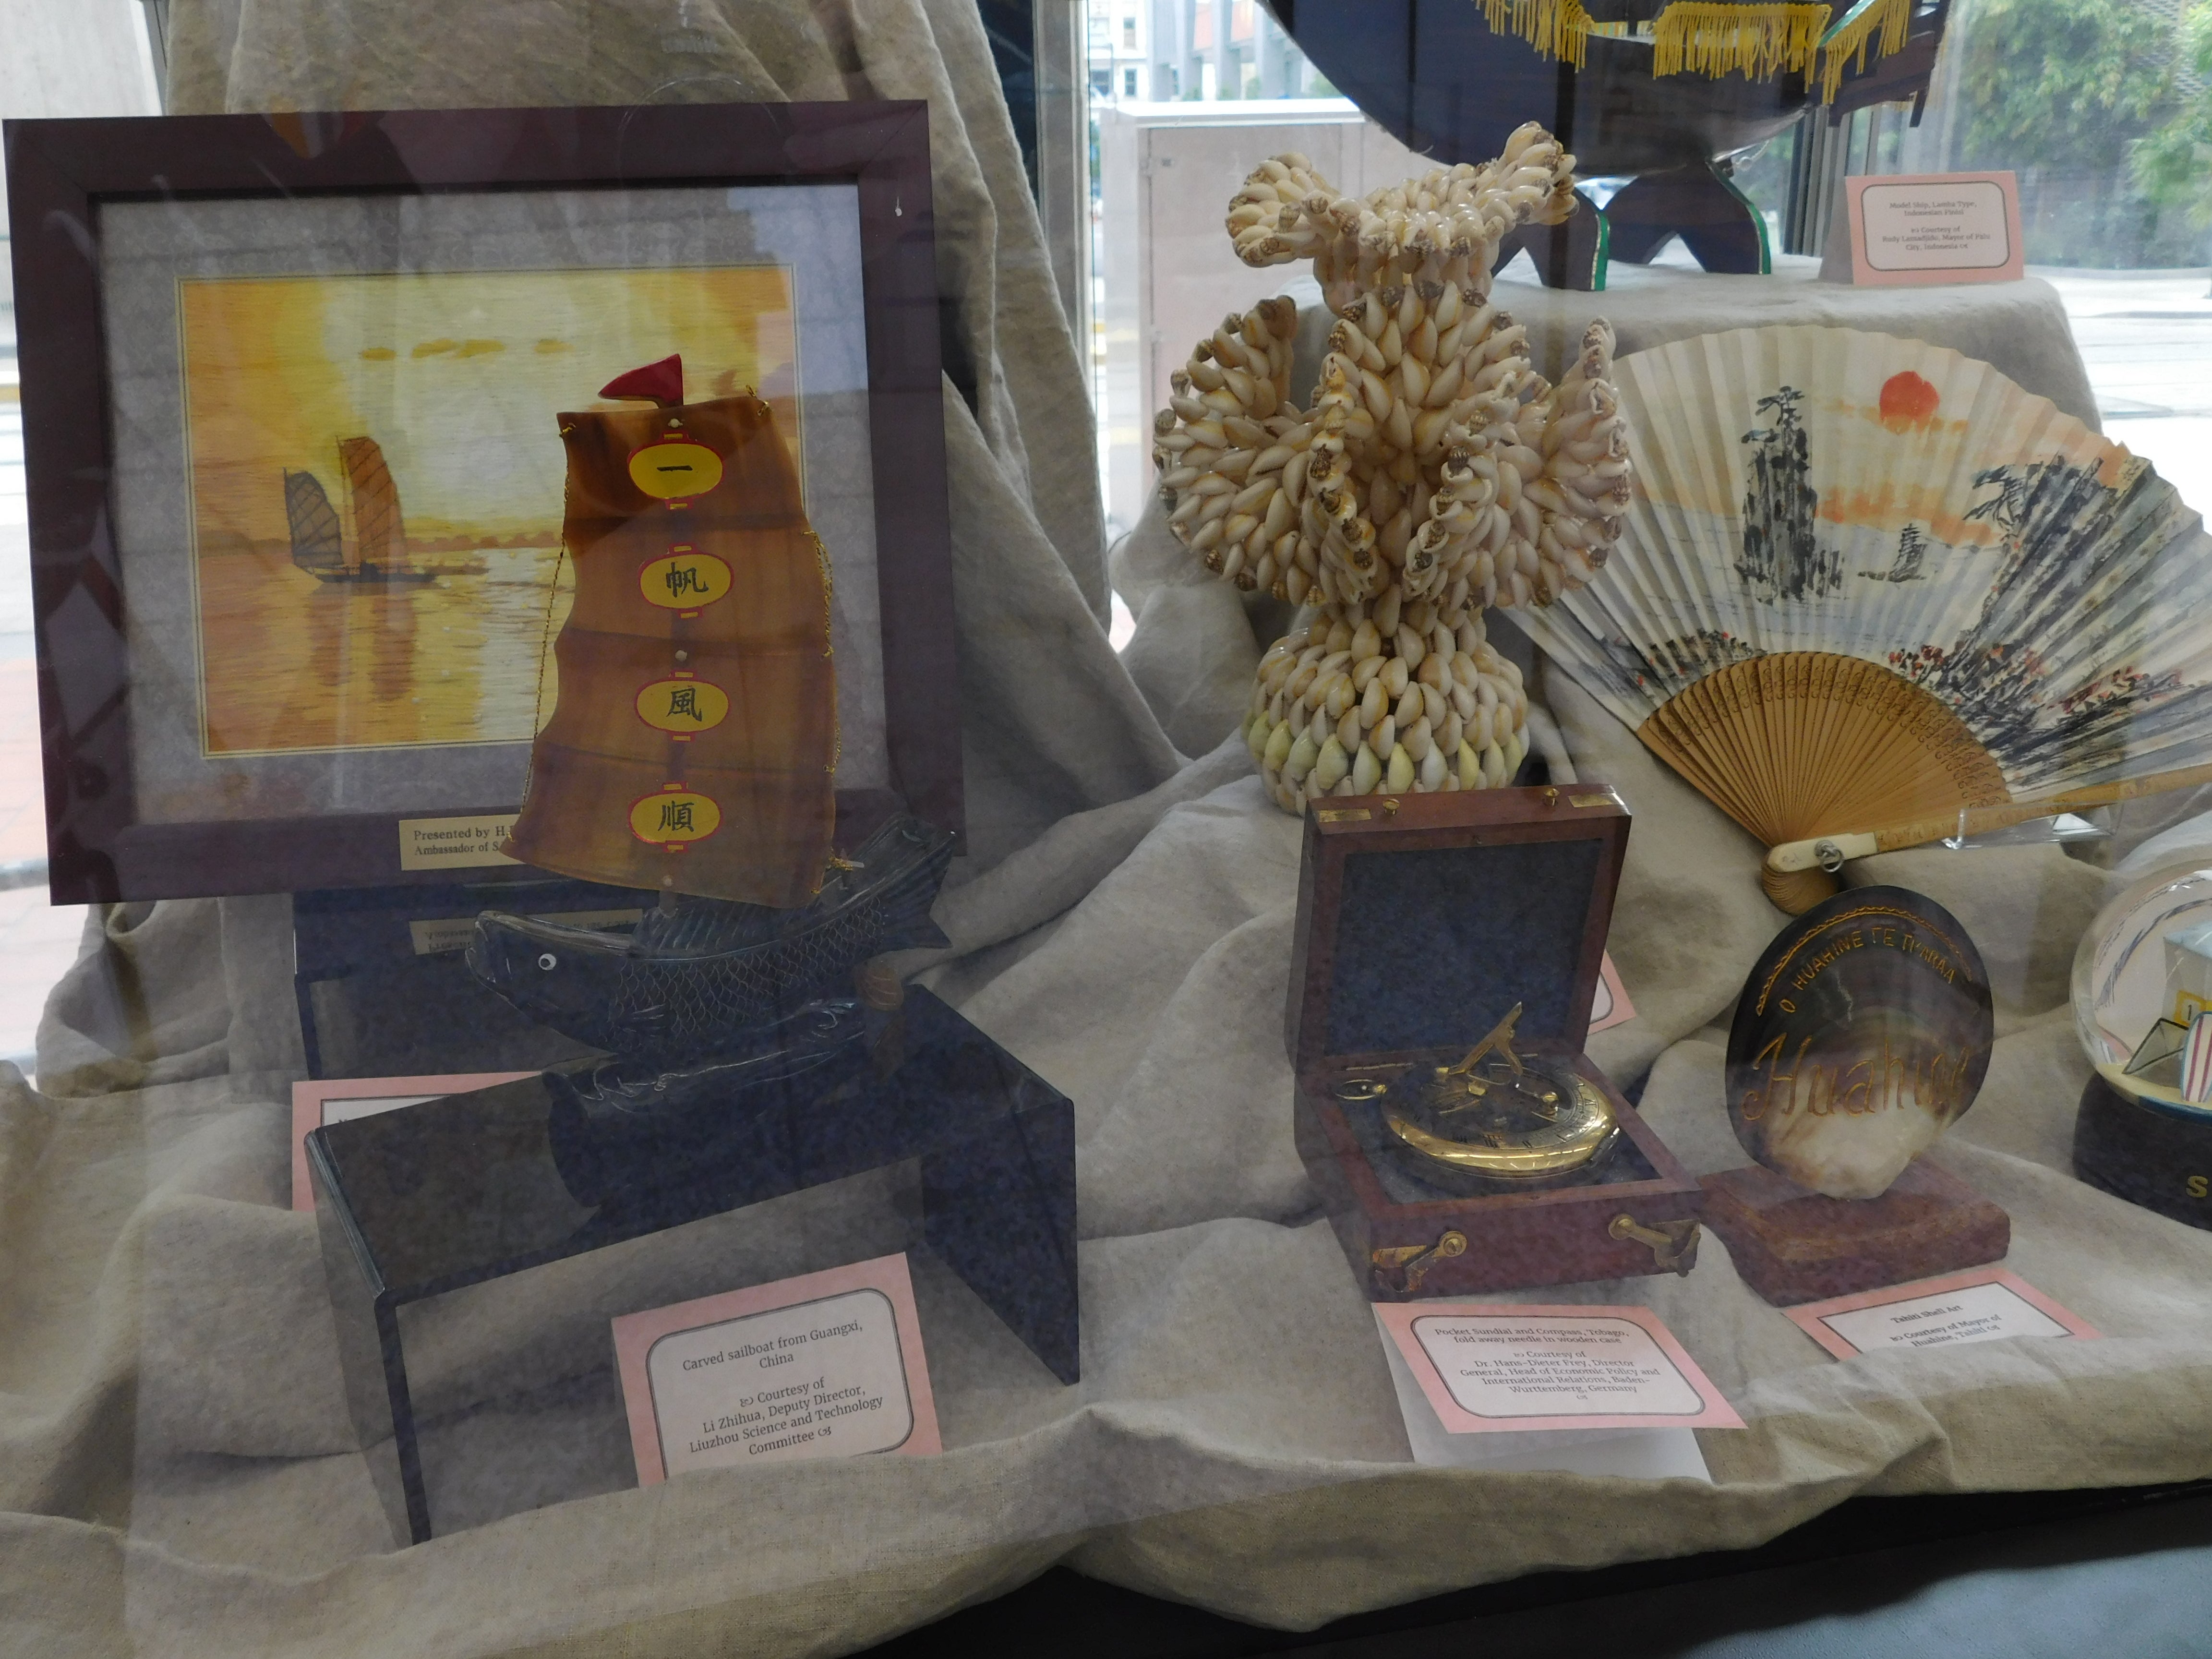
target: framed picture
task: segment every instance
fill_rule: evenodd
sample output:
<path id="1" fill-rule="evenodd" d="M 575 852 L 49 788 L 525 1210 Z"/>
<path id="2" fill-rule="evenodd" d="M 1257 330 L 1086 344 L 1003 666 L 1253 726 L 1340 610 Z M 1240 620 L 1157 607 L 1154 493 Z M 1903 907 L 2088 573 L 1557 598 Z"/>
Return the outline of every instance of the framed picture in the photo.
<path id="1" fill-rule="evenodd" d="M 12 122 L 6 126 L 52 896 L 65 902 L 433 882 L 535 873 L 501 855 L 558 672 L 550 647 L 573 594 L 574 560 L 563 548 L 563 411 L 611 407 L 599 389 L 630 369 L 680 355 L 685 404 L 751 393 L 775 413 L 831 574 L 839 836 L 899 805 L 957 832 L 962 804 L 927 111 L 920 102 L 388 112 Z"/>

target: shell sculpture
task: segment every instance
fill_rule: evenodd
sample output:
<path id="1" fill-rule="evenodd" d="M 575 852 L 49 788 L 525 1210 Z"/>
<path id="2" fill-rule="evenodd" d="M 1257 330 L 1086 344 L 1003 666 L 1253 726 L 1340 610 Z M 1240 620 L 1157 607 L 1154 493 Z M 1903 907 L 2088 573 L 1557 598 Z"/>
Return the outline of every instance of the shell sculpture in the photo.
<path id="1" fill-rule="evenodd" d="M 1255 170 L 1231 203 L 1226 225 L 1241 258 L 1256 267 L 1310 258 L 1336 325 L 1308 408 L 1292 404 L 1289 380 L 1297 307 L 1280 296 L 1225 320 L 1172 378 L 1172 407 L 1157 416 L 1154 459 L 1174 534 L 1223 580 L 1312 607 L 1311 617 L 1268 649 L 1260 666 L 1244 734 L 1277 805 L 1296 813 L 1315 797 L 1497 787 L 1510 781 L 1526 751 L 1526 700 L 1517 669 L 1487 645 L 1481 611 L 1492 605 L 1543 604 L 1590 580 L 1620 535 L 1631 491 L 1626 435 L 1610 374 L 1614 337 L 1607 323 L 1593 322 L 1566 376 L 1553 386 L 1534 370 L 1524 330 L 1491 301 L 1492 270 L 1501 239 L 1528 222 L 1559 222 L 1572 210 L 1573 156 L 1532 123 L 1490 164 L 1451 166 L 1360 199 L 1341 197 L 1301 155 L 1284 154 Z"/>

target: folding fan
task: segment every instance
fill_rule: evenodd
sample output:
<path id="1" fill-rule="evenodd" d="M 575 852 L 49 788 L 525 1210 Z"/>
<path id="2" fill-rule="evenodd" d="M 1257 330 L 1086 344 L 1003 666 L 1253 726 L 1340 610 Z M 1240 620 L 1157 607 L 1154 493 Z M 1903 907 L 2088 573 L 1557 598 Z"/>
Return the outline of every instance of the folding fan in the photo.
<path id="1" fill-rule="evenodd" d="M 1612 561 L 1589 586 L 1518 617 L 1552 656 L 1685 778 L 1771 848 L 1761 879 L 1776 903 L 1796 914 L 1832 890 L 1842 860 L 2212 778 L 2212 540 L 2172 489 L 2142 462 L 1983 362 L 1919 342 L 1851 330 L 1790 325 L 1707 334 L 1620 358 L 1616 376 L 1628 424 L 1637 492 Z"/>

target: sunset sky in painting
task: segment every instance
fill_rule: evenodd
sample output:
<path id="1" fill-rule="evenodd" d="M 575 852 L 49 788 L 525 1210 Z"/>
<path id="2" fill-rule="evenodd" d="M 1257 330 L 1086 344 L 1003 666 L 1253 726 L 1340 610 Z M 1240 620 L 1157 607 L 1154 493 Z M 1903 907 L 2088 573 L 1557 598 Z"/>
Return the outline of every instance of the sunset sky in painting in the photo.
<path id="1" fill-rule="evenodd" d="M 341 505 L 336 442 L 366 434 L 380 443 L 398 488 L 410 536 L 558 534 L 565 464 L 556 413 L 594 407 L 597 388 L 620 373 L 676 352 L 684 358 L 687 400 L 728 394 L 750 386 L 780 403 L 795 386 L 789 272 L 774 265 L 699 270 L 517 272 L 195 280 L 179 284 L 196 526 L 201 556 L 289 543 L 281 474 L 287 468 L 313 472 Z M 799 435 L 787 417 L 783 429 L 796 451 Z"/>

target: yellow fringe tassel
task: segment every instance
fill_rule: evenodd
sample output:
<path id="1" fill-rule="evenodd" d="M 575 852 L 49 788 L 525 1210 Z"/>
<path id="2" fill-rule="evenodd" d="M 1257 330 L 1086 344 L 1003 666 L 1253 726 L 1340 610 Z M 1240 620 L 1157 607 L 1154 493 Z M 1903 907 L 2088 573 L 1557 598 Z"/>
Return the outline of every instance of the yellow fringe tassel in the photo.
<path id="1" fill-rule="evenodd" d="M 1831 32 L 1832 5 L 1819 3 L 1730 3 L 1726 0 L 1674 0 L 1651 24 L 1655 76 L 1694 72 L 1715 78 L 1740 71 L 1748 78 L 1765 78 L 1784 71 L 1809 74 L 1819 58 L 1823 102 L 1833 102 L 1848 64 L 1863 72 L 1870 47 L 1884 57 L 1905 46 L 1914 0 L 1856 0 Z M 1494 32 L 1517 34 L 1541 54 L 1564 59 L 1579 70 L 1585 66 L 1587 38 L 1592 33 L 1626 35 L 1628 26 L 1596 23 L 1577 0 L 1481 0 L 1486 21 Z"/>
<path id="2" fill-rule="evenodd" d="M 1822 68 L 1822 102 L 1832 103 L 1838 95 L 1847 60 L 1853 60 L 1858 71 L 1865 70 L 1868 50 L 1879 27 L 1879 54 L 1886 56 L 1902 48 L 1906 40 L 1913 0 L 1860 0 L 1839 21 L 1826 41 Z"/>
<path id="3" fill-rule="evenodd" d="M 1655 76 L 1695 71 L 1716 78 L 1741 70 L 1747 78 L 1765 78 L 1786 70 L 1809 74 L 1832 11 L 1827 4 L 1781 3 L 1731 4 L 1698 0 L 1679 0 L 1657 15 L 1653 26 Z M 1893 0 L 1869 0 L 1873 4 L 1890 4 Z"/>
<path id="4" fill-rule="evenodd" d="M 1540 54 L 1562 58 L 1578 70 L 1585 67 L 1585 41 L 1594 22 L 1577 0 L 1482 0 L 1485 20 L 1493 32 L 1514 33 L 1529 43 Z"/>

